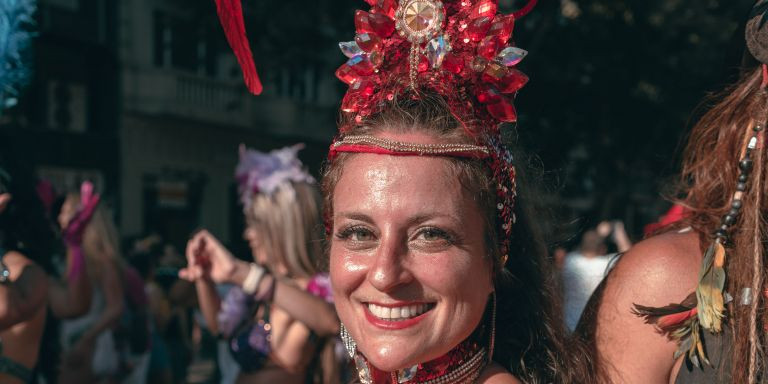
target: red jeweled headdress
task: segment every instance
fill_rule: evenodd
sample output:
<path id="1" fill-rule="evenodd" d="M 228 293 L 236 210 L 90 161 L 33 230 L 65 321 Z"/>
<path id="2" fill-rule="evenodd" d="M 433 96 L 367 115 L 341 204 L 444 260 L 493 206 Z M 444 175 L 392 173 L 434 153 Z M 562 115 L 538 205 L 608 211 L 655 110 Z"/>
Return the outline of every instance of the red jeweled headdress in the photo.
<path id="1" fill-rule="evenodd" d="M 454 114 L 474 136 L 483 131 L 496 130 L 500 122 L 515 122 L 517 115 L 511 99 L 529 81 L 526 75 L 514 68 L 528 52 L 513 46 L 508 46 L 516 19 L 531 10 L 536 1 L 531 1 L 524 9 L 509 15 L 497 14 L 497 0 L 456 0 L 452 1 L 422 0 L 365 0 L 372 6 L 369 12 L 358 10 L 355 15 L 356 36 L 354 41 L 340 43 L 340 49 L 350 59 L 336 71 L 336 76 L 350 86 L 340 106 L 343 112 L 354 115 L 356 122 L 362 122 L 365 117 L 375 113 L 390 100 L 408 91 L 415 98 L 421 90 L 433 91 L 445 98 Z M 342 134 L 349 127 L 342 127 Z"/>
<path id="2" fill-rule="evenodd" d="M 395 155 L 419 155 L 465 157 L 483 159 L 492 171 L 497 184 L 497 205 L 500 221 L 501 254 L 506 256 L 514 221 L 513 205 L 516 194 L 515 171 L 511 155 L 502 142 L 499 130 L 500 123 L 517 121 L 517 116 L 513 103 L 514 95 L 528 82 L 528 77 L 514 67 L 528 54 L 525 50 L 509 45 L 515 21 L 533 9 L 537 0 L 532 0 L 521 10 L 509 15 L 497 14 L 497 0 L 365 0 L 371 7 L 369 12 L 358 10 L 355 14 L 356 40 L 339 43 L 342 52 L 350 59 L 335 72 L 338 78 L 350 86 L 341 104 L 342 112 L 353 117 L 351 125 L 340 127 L 340 137 L 331 145 L 330 159 L 340 152 L 365 152 Z M 443 148 L 444 144 L 425 146 L 410 143 L 386 142 L 382 139 L 347 135 L 355 125 L 364 124 L 366 117 L 378 113 L 396 98 L 419 98 L 422 92 L 438 94 L 446 101 L 451 112 L 478 145 L 464 148 Z"/>
<path id="3" fill-rule="evenodd" d="M 529 0 L 525 7 L 511 15 L 497 14 L 498 0 L 365 0 L 371 7 L 369 12 L 358 10 L 355 15 L 356 35 L 354 41 L 339 43 L 341 50 L 350 59 L 336 71 L 336 76 L 350 86 L 340 105 L 342 112 L 351 116 L 353 124 L 363 124 L 366 117 L 381 111 L 394 98 L 408 97 L 418 99 L 422 92 L 435 93 L 444 98 L 451 112 L 475 141 L 478 146 L 446 149 L 438 145 L 432 148 L 406 143 L 384 143 L 379 138 L 346 136 L 352 126 L 342 126 L 329 154 L 331 160 L 338 152 L 365 152 L 400 155 L 456 156 L 483 159 L 489 166 L 497 183 L 497 190 L 502 254 L 506 254 L 514 220 L 515 171 L 511 155 L 502 143 L 499 129 L 500 123 L 517 121 L 517 116 L 513 103 L 514 95 L 528 82 L 528 77 L 514 67 L 528 54 L 525 50 L 509 45 L 515 21 L 532 10 L 537 0 Z M 246 36 L 240 0 L 216 0 L 217 10 L 227 38 L 240 63 L 248 89 L 255 94 L 261 93 L 261 86 Z"/>

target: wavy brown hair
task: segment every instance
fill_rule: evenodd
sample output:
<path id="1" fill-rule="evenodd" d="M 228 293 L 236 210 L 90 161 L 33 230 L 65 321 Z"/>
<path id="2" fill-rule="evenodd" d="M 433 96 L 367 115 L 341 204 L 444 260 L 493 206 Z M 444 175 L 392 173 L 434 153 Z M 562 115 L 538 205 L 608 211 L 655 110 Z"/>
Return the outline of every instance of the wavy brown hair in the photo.
<path id="1" fill-rule="evenodd" d="M 731 201 L 739 181 L 739 163 L 748 139 L 753 134 L 752 127 L 756 124 L 766 124 L 768 99 L 765 89 L 761 88 L 762 70 L 758 67 L 743 73 L 738 82 L 708 100 L 708 110 L 692 128 L 683 157 L 682 169 L 673 200 L 686 208 L 686 217 L 671 228 L 691 227 L 698 233 L 701 252 L 712 242 L 714 233 L 722 226 L 721 220 L 731 209 Z M 753 167 L 747 180 L 740 213 L 728 234 L 726 269 L 727 273 L 726 290 L 735 297 L 734 303 L 728 305 L 729 320 L 728 325 L 733 335 L 731 374 L 734 383 L 768 382 L 765 367 L 765 341 L 762 335 L 765 322 L 762 317 L 766 304 L 763 290 L 766 274 L 764 267 L 766 233 L 765 218 L 768 208 L 764 198 L 768 185 L 765 181 L 765 149 L 759 146 L 752 154 Z M 744 288 L 751 288 L 751 305 L 739 305 Z M 749 362 L 745 370 L 744 362 Z"/>
<path id="2" fill-rule="evenodd" d="M 489 169 L 482 160 L 462 159 L 448 157 L 453 174 L 475 200 L 485 219 L 487 257 L 492 258 L 495 269 L 495 287 L 497 299 L 496 344 L 493 359 L 525 383 L 572 383 L 587 384 L 593 382 L 593 376 L 586 373 L 588 354 L 584 352 L 580 340 L 569 340 L 563 324 L 554 268 L 547 255 L 536 217 L 531 210 L 534 195 L 527 190 L 522 167 L 518 164 L 517 177 L 518 193 L 515 205 L 516 222 L 514 226 L 507 267 L 502 265 L 497 228 L 499 218 L 496 209 L 495 182 Z M 444 143 L 475 143 L 453 115 L 442 97 L 422 94 L 418 100 L 406 98 L 392 100 L 382 111 L 359 124 L 349 121 L 341 121 L 346 133 L 374 135 L 383 131 L 395 133 L 420 132 L 429 134 Z M 332 218 L 334 189 L 342 174 L 345 162 L 355 153 L 342 153 L 326 166 L 322 186 L 324 198 L 324 215 Z"/>

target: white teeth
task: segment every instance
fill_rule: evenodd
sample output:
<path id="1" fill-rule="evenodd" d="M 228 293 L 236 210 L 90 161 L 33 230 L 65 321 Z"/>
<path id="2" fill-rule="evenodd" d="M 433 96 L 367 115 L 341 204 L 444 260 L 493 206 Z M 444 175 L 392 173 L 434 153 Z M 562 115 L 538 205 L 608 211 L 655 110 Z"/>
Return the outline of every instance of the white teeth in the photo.
<path id="1" fill-rule="evenodd" d="M 369 303 L 368 308 L 373 315 L 381 319 L 395 321 L 404 320 L 418 316 L 426 312 L 431 307 L 427 304 L 421 304 L 398 307 L 384 307 Z"/>

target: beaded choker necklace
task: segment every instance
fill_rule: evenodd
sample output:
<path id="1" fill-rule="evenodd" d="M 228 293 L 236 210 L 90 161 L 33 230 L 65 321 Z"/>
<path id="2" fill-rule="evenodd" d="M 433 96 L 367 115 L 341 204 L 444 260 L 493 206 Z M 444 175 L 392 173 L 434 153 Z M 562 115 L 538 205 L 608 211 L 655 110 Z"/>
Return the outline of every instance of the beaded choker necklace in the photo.
<path id="1" fill-rule="evenodd" d="M 361 384 L 403 384 L 407 383 L 434 384 L 445 384 L 474 383 L 489 361 L 486 349 L 474 341 L 466 340 L 444 355 L 428 362 L 419 364 L 396 372 L 385 372 L 373 367 L 358 351 L 354 358 Z"/>

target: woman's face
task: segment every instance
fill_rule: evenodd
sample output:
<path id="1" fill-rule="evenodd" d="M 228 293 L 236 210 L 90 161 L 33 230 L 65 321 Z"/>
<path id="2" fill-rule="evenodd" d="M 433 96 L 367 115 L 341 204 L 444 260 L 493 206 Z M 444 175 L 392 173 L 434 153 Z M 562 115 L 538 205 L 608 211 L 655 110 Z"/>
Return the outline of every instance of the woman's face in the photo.
<path id="1" fill-rule="evenodd" d="M 258 226 L 249 224 L 246 228 L 243 235 L 244 239 L 248 242 L 254 261 L 259 264 L 270 268 L 272 273 L 281 276 L 288 276 L 288 270 L 284 263 L 280 259 L 273 255 L 271 257 L 264 244 L 265 239 L 263 237 Z"/>
<path id="2" fill-rule="evenodd" d="M 472 195 L 461 187 L 456 176 L 450 171 L 448 160 L 436 157 L 392 156 L 357 154 L 347 160 L 333 195 L 333 230 L 330 255 L 330 270 L 337 312 L 361 351 L 375 367 L 387 371 L 400 369 L 441 356 L 469 336 L 481 320 L 492 286 L 490 260 L 485 256 L 484 221 Z M 411 134 L 389 138 L 425 143 L 434 142 L 425 135 Z"/>
<path id="3" fill-rule="evenodd" d="M 267 262 L 265 253 L 261 244 L 260 237 L 258 231 L 254 225 L 248 225 L 245 230 L 243 236 L 246 241 L 247 241 L 253 257 L 256 262 L 261 265 L 266 265 Z"/>

